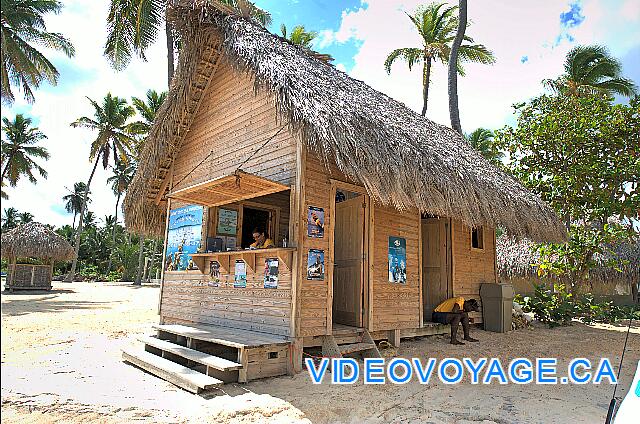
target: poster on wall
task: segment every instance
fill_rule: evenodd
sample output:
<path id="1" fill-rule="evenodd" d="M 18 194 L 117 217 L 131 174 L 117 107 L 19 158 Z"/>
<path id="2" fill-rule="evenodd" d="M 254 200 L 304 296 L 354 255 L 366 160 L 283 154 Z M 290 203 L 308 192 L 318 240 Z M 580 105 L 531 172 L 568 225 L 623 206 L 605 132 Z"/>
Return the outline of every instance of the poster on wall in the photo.
<path id="1" fill-rule="evenodd" d="M 246 288 L 247 281 L 246 270 L 246 263 L 242 260 L 237 260 L 235 261 L 234 284 L 234 288 Z"/>
<path id="2" fill-rule="evenodd" d="M 325 267 L 324 256 L 324 250 L 315 249 L 311 249 L 308 251 L 307 274 L 307 280 L 324 280 Z"/>
<path id="3" fill-rule="evenodd" d="M 308 206 L 307 223 L 307 236 L 314 238 L 324 238 L 324 230 L 325 216 L 324 209 L 312 206 Z"/>
<path id="4" fill-rule="evenodd" d="M 279 268 L 279 262 L 277 258 L 265 258 L 264 281 L 264 288 L 277 288 L 278 284 Z"/>
<path id="5" fill-rule="evenodd" d="M 217 234 L 223 234 L 235 236 L 237 232 L 238 218 L 238 211 L 234 210 L 224 209 L 219 209 L 218 211 Z"/>
<path id="6" fill-rule="evenodd" d="M 209 266 L 209 284 L 207 284 L 211 287 L 219 287 L 220 283 L 220 264 L 219 262 L 214 260 L 215 261 L 210 261 Z"/>
<path id="7" fill-rule="evenodd" d="M 389 239 L 388 252 L 389 274 L 389 282 L 405 284 L 407 279 L 406 258 L 406 239 L 403 238 L 390 236 Z"/>
<path id="8" fill-rule="evenodd" d="M 191 255 L 197 252 L 201 242 L 202 230 L 203 206 L 190 205 L 170 211 L 166 255 L 166 270 L 171 271 L 179 271 L 196 268 L 192 260 Z"/>

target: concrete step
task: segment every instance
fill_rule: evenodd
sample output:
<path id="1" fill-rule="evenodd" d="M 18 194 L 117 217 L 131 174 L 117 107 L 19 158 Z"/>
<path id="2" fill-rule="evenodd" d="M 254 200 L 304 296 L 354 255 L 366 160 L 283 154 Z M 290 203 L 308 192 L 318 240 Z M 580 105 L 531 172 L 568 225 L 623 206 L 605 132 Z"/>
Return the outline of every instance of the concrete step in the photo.
<path id="1" fill-rule="evenodd" d="M 342 355 L 374 349 L 376 349 L 375 344 L 371 343 L 355 343 L 351 344 L 339 345 L 338 347 Z"/>
<path id="2" fill-rule="evenodd" d="M 241 369 L 242 365 L 238 363 L 222 358 L 198 351 L 150 336 L 143 336 L 138 339 L 146 345 L 147 345 L 155 348 L 184 358 L 201 364 L 221 371 L 231 371 Z"/>
<path id="3" fill-rule="evenodd" d="M 178 364 L 169 360 L 145 351 L 143 348 L 124 348 L 122 359 L 151 373 L 184 389 L 196 394 L 203 390 L 214 388 L 224 384 L 222 381 Z"/>

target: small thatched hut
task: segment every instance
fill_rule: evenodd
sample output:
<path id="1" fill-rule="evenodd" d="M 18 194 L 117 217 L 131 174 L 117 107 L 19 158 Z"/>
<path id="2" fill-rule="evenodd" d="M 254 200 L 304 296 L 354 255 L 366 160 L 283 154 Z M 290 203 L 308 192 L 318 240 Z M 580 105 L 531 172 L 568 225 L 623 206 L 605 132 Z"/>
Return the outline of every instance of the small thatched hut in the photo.
<path id="1" fill-rule="evenodd" d="M 621 243 L 611 247 L 611 252 L 595 255 L 594 260 L 600 265 L 589 272 L 589 284 L 582 287 L 577 287 L 576 293 L 590 293 L 596 296 L 610 298 L 623 302 L 638 302 L 638 287 L 640 283 L 640 238 L 634 242 Z M 518 240 L 502 234 L 497 240 L 497 268 L 499 277 L 502 282 L 512 284 L 516 292 L 526 296 L 533 293 L 535 285 L 552 284 L 538 276 L 537 264 L 540 258 L 534 243 L 527 239 Z M 610 261 L 613 255 L 627 263 L 616 269 L 603 265 Z"/>
<path id="2" fill-rule="evenodd" d="M 2 234 L 1 239 L 1 257 L 9 260 L 9 265 L 5 289 L 9 290 L 20 289 L 51 289 L 51 284 L 54 261 L 64 261 L 74 259 L 74 250 L 68 241 L 41 223 L 31 222 L 19 226 Z M 43 264 L 18 263 L 19 258 L 31 258 L 40 259 Z"/>
<path id="3" fill-rule="evenodd" d="M 356 351 L 375 354 L 371 339 L 391 339 L 397 344 L 401 337 L 432 333 L 431 312 L 440 301 L 452 296 L 478 297 L 480 283 L 497 281 L 494 228 L 502 225 L 512 233 L 540 240 L 562 240 L 565 231 L 554 213 L 543 201 L 483 158 L 455 131 L 426 119 L 409 108 L 246 19 L 220 11 L 212 1 L 172 1 L 168 16 L 182 41 L 180 59 L 168 96 L 157 116 L 141 155 L 140 165 L 124 200 L 125 224 L 134 231 L 166 236 L 160 306 L 161 338 L 195 340 L 238 348 L 239 381 L 273 375 L 302 367 L 302 348 L 321 346 L 331 357 Z M 256 239 L 255 227 L 262 228 L 276 243 L 270 249 L 246 250 Z M 149 340 L 149 350 L 171 348 Z M 142 355 L 127 357 L 142 366 Z M 272 351 L 264 347 L 265 340 L 271 340 Z"/>

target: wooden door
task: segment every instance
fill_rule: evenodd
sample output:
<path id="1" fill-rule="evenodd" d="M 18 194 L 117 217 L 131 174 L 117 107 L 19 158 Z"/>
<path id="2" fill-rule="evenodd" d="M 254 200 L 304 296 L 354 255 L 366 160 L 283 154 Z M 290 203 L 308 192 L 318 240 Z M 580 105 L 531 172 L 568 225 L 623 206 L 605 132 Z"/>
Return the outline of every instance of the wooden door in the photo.
<path id="1" fill-rule="evenodd" d="M 364 227 L 365 205 L 363 195 L 336 204 L 335 211 L 334 242 L 333 293 L 333 323 L 362 327 L 363 289 L 363 261 Z"/>
<path id="2" fill-rule="evenodd" d="M 423 297 L 424 321 L 431 321 L 431 317 L 433 310 L 438 304 L 452 296 L 451 267 L 451 243 L 450 220 L 442 218 L 428 218 L 421 221 L 422 244 L 423 284 Z"/>

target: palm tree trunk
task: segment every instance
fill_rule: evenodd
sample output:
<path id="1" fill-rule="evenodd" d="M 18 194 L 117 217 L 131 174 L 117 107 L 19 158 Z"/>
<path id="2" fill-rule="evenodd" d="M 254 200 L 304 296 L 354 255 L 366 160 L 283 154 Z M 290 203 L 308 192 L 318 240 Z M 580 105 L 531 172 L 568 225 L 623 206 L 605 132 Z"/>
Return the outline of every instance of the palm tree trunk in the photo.
<path id="1" fill-rule="evenodd" d="M 457 32 L 451 50 L 448 66 L 448 85 L 449 109 L 451 125 L 454 130 L 460 134 L 462 134 L 459 112 L 457 85 L 457 72 L 458 52 L 463 40 L 467 24 L 467 0 L 459 0 L 459 19 Z"/>
<path id="2" fill-rule="evenodd" d="M 5 178 L 12 160 L 13 160 L 13 154 L 6 157 L 6 164 L 2 172 L 0 179 L 0 185 L 2 181 L 3 183 Z"/>
<path id="3" fill-rule="evenodd" d="M 109 258 L 107 270 L 107 274 L 109 274 L 111 270 L 113 253 L 115 246 L 116 230 L 118 218 L 118 208 L 121 196 L 121 192 L 118 192 L 118 193 L 115 210 L 115 220 L 112 231 L 112 244 L 109 256 Z"/>
<path id="4" fill-rule="evenodd" d="M 421 114 L 423 117 L 426 115 L 428 102 L 429 89 L 430 79 L 430 73 L 432 61 L 430 57 L 425 56 L 423 59 L 423 106 Z"/>
<path id="5" fill-rule="evenodd" d="M 157 239 L 154 239 L 153 242 L 151 257 L 148 269 L 148 275 L 147 282 L 151 281 L 150 280 L 151 271 L 153 270 L 154 262 L 157 246 Z"/>
<path id="6" fill-rule="evenodd" d="M 143 268 L 144 264 L 144 238 L 141 234 L 140 236 L 139 243 L 139 248 L 138 267 L 136 277 L 134 283 L 134 285 L 141 285 L 142 281 Z"/>
<path id="7" fill-rule="evenodd" d="M 94 166 L 91 173 L 87 183 L 85 192 L 83 196 L 82 204 L 80 214 L 78 221 L 78 227 L 75 236 L 75 241 L 74 250 L 75 254 L 70 272 L 67 275 L 65 279 L 66 282 L 72 282 L 74 278 L 77 266 L 81 237 L 83 222 L 83 218 L 86 207 L 87 200 L 91 182 L 94 176 L 98 164 L 100 159 L 100 155 L 99 154 L 95 161 Z"/>
<path id="8" fill-rule="evenodd" d="M 169 20 L 165 18 L 165 28 L 166 36 L 167 54 L 168 84 L 169 88 L 174 74 L 174 65 L 175 61 L 174 56 L 174 41 L 173 32 Z"/>
<path id="9" fill-rule="evenodd" d="M 72 227 L 73 232 L 75 232 L 75 228 L 77 215 L 77 212 L 74 212 Z"/>

